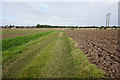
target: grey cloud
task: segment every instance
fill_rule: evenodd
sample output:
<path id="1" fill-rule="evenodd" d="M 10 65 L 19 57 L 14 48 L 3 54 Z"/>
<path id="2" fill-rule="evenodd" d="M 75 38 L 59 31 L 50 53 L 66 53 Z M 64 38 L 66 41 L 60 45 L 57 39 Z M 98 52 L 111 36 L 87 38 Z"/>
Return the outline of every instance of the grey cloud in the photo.
<path id="1" fill-rule="evenodd" d="M 109 12 L 111 12 L 111 25 L 117 25 L 117 3 L 107 2 L 109 3 L 103 2 L 69 2 L 48 2 L 44 3 L 40 2 L 39 3 L 31 2 L 14 2 L 5 3 L 7 2 L 3 3 L 3 25 L 7 24 L 11 24 L 28 25 L 36 25 L 37 23 L 44 24 L 61 25 L 105 25 L 105 14 Z M 8 18 L 6 16 L 12 16 Z M 15 17 L 13 20 L 12 17 Z"/>

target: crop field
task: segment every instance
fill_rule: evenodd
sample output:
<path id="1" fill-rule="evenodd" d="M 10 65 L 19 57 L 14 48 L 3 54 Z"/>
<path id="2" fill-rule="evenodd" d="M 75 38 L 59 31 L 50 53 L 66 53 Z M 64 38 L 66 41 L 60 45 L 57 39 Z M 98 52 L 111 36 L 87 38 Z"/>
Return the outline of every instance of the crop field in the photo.
<path id="1" fill-rule="evenodd" d="M 76 32 L 66 29 L 3 29 L 2 32 L 2 57 L 2 74 L 3 78 L 104 78 L 105 76 L 104 77 L 105 72 L 100 68 L 90 62 L 89 61 L 86 55 L 86 51 L 85 54 L 80 49 L 76 46 L 78 44 L 74 41 L 72 40 L 76 39 L 75 40 L 77 39 L 73 36 L 72 35 L 73 39 L 68 36 L 68 33 L 71 37 L 71 34 L 69 33 L 75 34 Z M 82 34 L 81 37 L 83 37 Z"/>
<path id="2" fill-rule="evenodd" d="M 53 28 L 48 29 L 50 28 L 44 28 L 40 29 L 38 28 L 31 28 L 29 29 L 26 28 L 22 29 L 2 29 L 2 39 L 13 38 L 14 37 L 27 35 L 32 34 L 38 32 L 40 32 L 41 30 L 41 32 L 49 30 L 58 30 L 58 29 L 57 28 L 51 29 Z M 59 30 L 60 30 L 64 30 L 64 28 L 60 28 Z"/>
<path id="3" fill-rule="evenodd" d="M 98 68 L 103 70 L 105 73 L 105 75 L 106 77 L 119 78 L 120 74 L 119 70 L 120 64 L 120 49 L 118 49 L 119 44 L 118 40 L 120 37 L 117 35 L 120 35 L 120 34 L 119 30 L 68 30 L 66 31 L 71 38 L 77 42 L 77 47 L 85 53 L 91 63 L 95 64 Z"/>

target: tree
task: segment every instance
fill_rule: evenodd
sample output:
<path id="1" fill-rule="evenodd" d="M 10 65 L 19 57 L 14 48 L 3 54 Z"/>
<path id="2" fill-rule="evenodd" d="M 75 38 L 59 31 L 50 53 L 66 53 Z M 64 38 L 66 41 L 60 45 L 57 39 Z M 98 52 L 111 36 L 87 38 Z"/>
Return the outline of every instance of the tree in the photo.
<path id="1" fill-rule="evenodd" d="M 41 25 L 37 24 L 36 28 L 39 28 L 40 26 Z"/>

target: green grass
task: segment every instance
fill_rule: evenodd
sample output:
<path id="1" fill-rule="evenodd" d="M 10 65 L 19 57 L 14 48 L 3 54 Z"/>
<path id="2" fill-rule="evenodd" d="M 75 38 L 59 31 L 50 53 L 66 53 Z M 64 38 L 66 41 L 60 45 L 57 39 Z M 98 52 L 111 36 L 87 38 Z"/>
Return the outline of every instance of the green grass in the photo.
<path id="1" fill-rule="evenodd" d="M 12 49 L 10 54 L 12 55 L 11 58 L 12 59 L 7 59 L 8 58 L 7 53 L 4 53 L 4 59 L 6 55 L 7 56 L 6 58 L 6 63 L 7 64 L 3 63 L 4 68 L 3 73 L 3 77 L 18 78 L 103 78 L 104 72 L 96 67 L 96 66 L 90 63 L 87 58 L 86 55 L 77 48 L 75 48 L 75 42 L 70 38 L 68 36 L 64 31 L 56 31 L 43 37 L 40 37 L 32 41 L 29 41 L 28 43 L 17 46 L 15 50 L 15 48 Z M 20 53 L 16 53 L 20 55 L 17 55 L 14 53 L 17 52 L 21 51 Z M 11 61 L 12 61 L 10 64 L 8 63 Z"/>
<path id="2" fill-rule="evenodd" d="M 23 36 L 13 38 L 5 39 L 2 40 L 2 51 L 9 50 L 7 49 L 15 48 L 15 47 L 20 45 L 23 44 L 27 43 L 31 40 L 33 40 L 41 37 L 49 34 L 54 31 L 50 31 L 48 32 L 38 33 L 36 34 Z"/>
<path id="3" fill-rule="evenodd" d="M 73 61 L 71 60 L 72 61 L 68 61 L 68 59 L 71 59 L 71 55 L 69 54 L 71 50 L 71 48 L 68 41 L 66 40 L 67 36 L 63 36 L 64 35 L 66 34 L 62 34 L 62 36 L 63 37 L 57 36 L 56 36 L 55 40 L 51 41 L 51 43 L 41 51 L 38 55 L 38 56 L 35 57 L 32 62 L 29 63 L 19 75 L 18 73 L 18 77 L 21 78 L 28 78 L 26 77 L 35 78 L 51 78 L 49 77 L 54 78 L 70 77 L 74 76 L 72 74 L 76 75 L 75 74 L 73 70 L 72 72 L 73 68 L 74 70 L 75 64 L 72 64 Z"/>
<path id="4" fill-rule="evenodd" d="M 33 43 L 37 38 L 39 41 L 39 38 L 43 37 L 53 32 L 54 31 L 50 31 L 48 32 L 38 33 L 36 34 L 24 36 L 14 38 L 6 39 L 2 40 L 2 52 L 3 50 L 2 54 L 2 58 L 3 66 L 6 65 L 10 64 L 11 63 L 20 56 L 28 49 L 34 45 L 35 43 L 33 44 L 34 43 L 31 44 L 32 41 Z M 37 44 L 37 41 L 36 43 Z"/>
<path id="5" fill-rule="evenodd" d="M 80 78 L 106 78 L 104 76 L 104 72 L 100 69 L 98 69 L 96 65 L 90 63 L 87 57 L 80 49 L 76 48 L 75 47 L 76 42 L 74 41 L 70 38 L 69 38 L 71 46 L 72 44 L 72 49 L 71 54 L 73 58 L 74 62 L 75 61 L 76 66 L 77 70 L 76 68 L 77 72 L 75 73 L 79 74 L 75 77 Z"/>
<path id="6" fill-rule="evenodd" d="M 18 52 L 20 48 L 20 52 L 21 51 L 23 52 L 20 54 L 15 55 L 17 54 L 15 54 L 11 56 L 11 59 L 7 59 L 6 62 L 3 63 L 3 67 L 5 68 L 3 71 L 3 76 L 6 77 L 6 76 L 9 77 L 15 74 L 20 70 L 21 72 L 21 68 L 25 66 L 26 64 L 27 66 L 27 62 L 28 64 L 37 53 L 38 55 L 39 50 L 40 51 L 51 42 L 52 39 L 53 41 L 54 37 L 53 35 L 56 33 L 52 33 L 48 35 L 38 39 L 30 42 L 26 45 L 19 46 L 16 50 L 15 48 L 16 51 L 18 48 Z M 9 60 L 15 60 L 11 62 Z M 6 65 L 7 62 L 9 65 Z M 13 54 L 12 52 L 11 54 Z M 4 59 L 3 57 L 2 59 Z"/>
<path id="7" fill-rule="evenodd" d="M 76 49 L 72 51 L 72 54 L 76 64 L 78 68 L 76 69 L 78 69 L 77 72 L 78 73 L 77 77 L 80 78 L 99 78 L 104 77 L 103 74 L 104 76 L 104 72 L 96 67 L 95 65 L 90 63 L 84 53 L 79 50 L 80 49 Z M 88 76 L 88 74 L 89 74 L 89 75 Z"/>

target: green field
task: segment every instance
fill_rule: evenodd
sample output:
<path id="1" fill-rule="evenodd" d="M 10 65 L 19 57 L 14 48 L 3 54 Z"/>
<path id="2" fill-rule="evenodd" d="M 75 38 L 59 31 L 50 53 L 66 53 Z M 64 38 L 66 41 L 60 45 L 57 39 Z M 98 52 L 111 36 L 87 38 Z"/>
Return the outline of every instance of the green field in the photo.
<path id="1" fill-rule="evenodd" d="M 30 34 L 28 35 L 11 38 L 6 39 L 2 39 L 2 62 L 3 68 L 2 70 L 3 74 L 3 78 L 103 78 L 104 76 L 104 72 L 96 67 L 96 66 L 90 63 L 87 58 L 85 54 L 77 48 L 75 46 L 76 42 L 71 39 L 67 34 L 65 31 L 59 30 L 55 31 L 55 30 L 50 31 L 48 30 L 41 32 L 37 31 L 37 33 Z"/>

